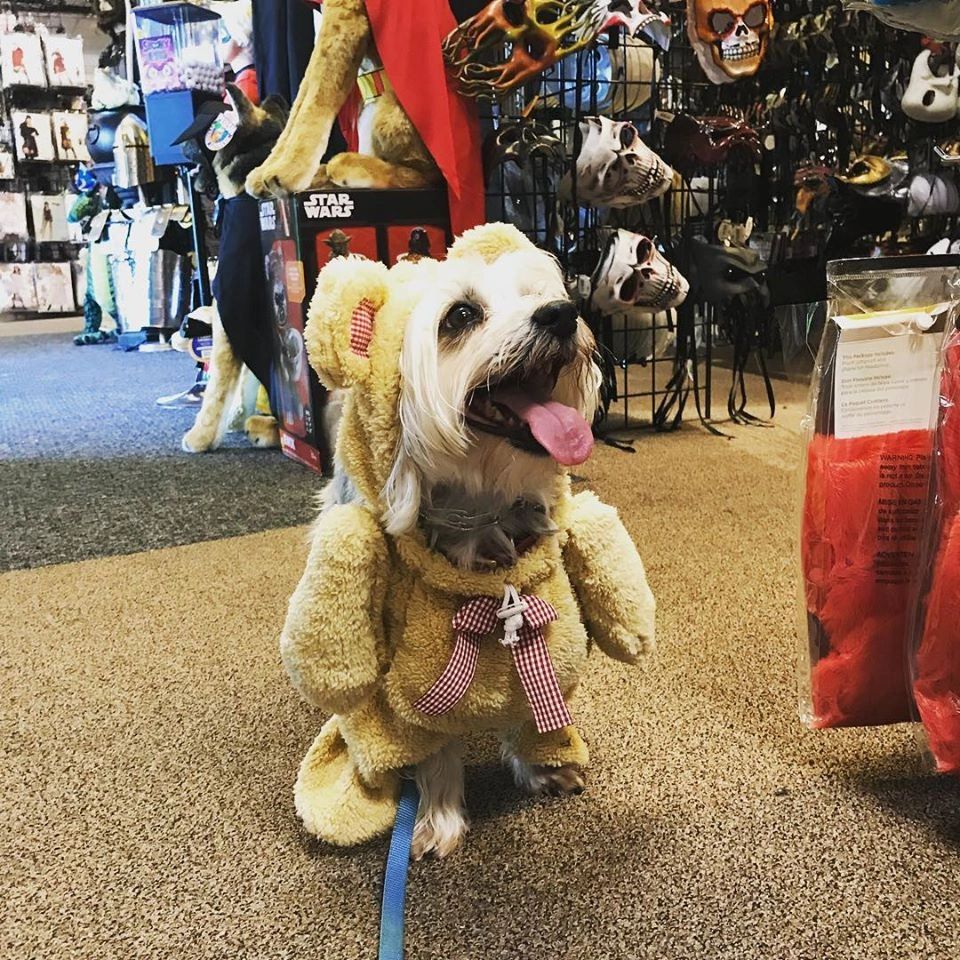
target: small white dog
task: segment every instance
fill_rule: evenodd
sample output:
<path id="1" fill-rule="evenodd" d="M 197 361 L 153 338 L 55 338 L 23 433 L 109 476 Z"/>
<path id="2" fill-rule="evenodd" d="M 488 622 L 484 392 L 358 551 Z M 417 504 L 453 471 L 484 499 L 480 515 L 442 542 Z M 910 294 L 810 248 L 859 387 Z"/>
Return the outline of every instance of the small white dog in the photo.
<path id="1" fill-rule="evenodd" d="M 637 552 L 614 512 L 587 492 L 573 496 L 565 471 L 590 456 L 601 381 L 593 336 L 570 301 L 557 262 L 508 226 L 493 224 L 463 235 L 444 262 L 393 267 L 348 260 L 328 265 L 320 275 L 306 335 L 310 360 L 327 387 L 344 389 L 336 472 L 316 527 L 306 571 L 291 602 L 281 646 L 285 667 L 305 698 L 333 713 L 302 765 L 294 796 L 307 828 L 334 843 L 354 843 L 383 831 L 397 776 L 412 768 L 421 796 L 413 853 L 446 855 L 459 845 L 467 830 L 460 739 L 471 732 L 493 732 L 518 785 L 532 793 L 580 793 L 588 753 L 566 705 L 585 668 L 590 635 L 607 654 L 631 662 L 651 645 L 653 602 Z M 459 662 L 462 629 L 479 629 L 472 666 Z M 447 683 L 462 666 L 471 676 L 452 695 Z"/>

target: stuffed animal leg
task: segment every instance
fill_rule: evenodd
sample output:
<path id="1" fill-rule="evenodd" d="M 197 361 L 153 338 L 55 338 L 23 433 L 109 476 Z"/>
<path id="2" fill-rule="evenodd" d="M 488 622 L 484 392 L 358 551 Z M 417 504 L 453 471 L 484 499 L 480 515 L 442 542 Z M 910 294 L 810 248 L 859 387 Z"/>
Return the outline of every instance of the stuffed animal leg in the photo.
<path id="1" fill-rule="evenodd" d="M 247 180 L 247 192 L 258 197 L 281 196 L 305 190 L 313 184 L 321 164 L 337 114 L 355 85 L 359 68 L 371 42 L 371 31 L 363 0 L 325 0 L 321 28 L 302 84 L 285 128 L 267 161 L 251 173 Z"/>
<path id="2" fill-rule="evenodd" d="M 632 663 L 653 649 L 655 638 L 655 601 L 647 581 L 643 564 L 635 546 L 614 508 L 600 502 L 592 492 L 583 492 L 573 498 L 569 525 L 570 536 L 564 551 L 565 564 L 589 633 L 604 653 L 617 660 Z"/>
<path id="3" fill-rule="evenodd" d="M 282 661 L 295 687 L 307 701 L 330 713 L 343 713 L 355 708 L 373 693 L 380 676 L 375 624 L 380 620 L 386 586 L 384 572 L 388 566 L 388 551 L 384 537 L 371 513 L 355 503 L 328 507 L 320 516 L 313 530 L 312 545 L 304 574 L 289 603 L 288 613 L 280 643 Z"/>

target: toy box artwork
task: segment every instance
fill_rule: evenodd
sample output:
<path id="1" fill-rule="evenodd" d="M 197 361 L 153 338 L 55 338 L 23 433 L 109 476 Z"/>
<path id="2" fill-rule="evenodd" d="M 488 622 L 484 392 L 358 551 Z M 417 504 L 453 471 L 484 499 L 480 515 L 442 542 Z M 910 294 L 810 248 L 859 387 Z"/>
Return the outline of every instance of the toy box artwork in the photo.
<path id="1" fill-rule="evenodd" d="M 318 190 L 283 199 L 263 201 L 260 206 L 262 249 L 273 314 L 274 338 L 274 361 L 271 394 L 276 400 L 283 453 L 317 471 L 330 469 L 332 452 L 326 448 L 322 419 L 327 395 L 308 362 L 304 342 L 305 315 L 316 284 L 317 272 L 330 260 L 340 256 L 359 255 L 391 265 L 408 253 L 442 259 L 451 240 L 446 192 L 442 190 L 374 190 L 328 191 Z"/>

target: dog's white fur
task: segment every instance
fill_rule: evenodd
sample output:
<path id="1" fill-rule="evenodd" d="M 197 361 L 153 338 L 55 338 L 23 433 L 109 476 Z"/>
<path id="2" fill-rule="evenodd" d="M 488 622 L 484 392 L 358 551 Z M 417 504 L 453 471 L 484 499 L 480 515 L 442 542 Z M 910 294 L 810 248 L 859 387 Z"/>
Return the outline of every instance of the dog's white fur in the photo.
<path id="1" fill-rule="evenodd" d="M 470 392 L 544 353 L 544 336 L 530 320 L 539 306 L 568 297 L 556 260 L 541 251 L 525 250 L 506 254 L 490 264 L 478 259 L 448 260 L 440 283 L 425 284 L 405 332 L 401 361 L 402 381 L 400 403 L 401 437 L 394 466 L 383 494 L 388 532 L 398 536 L 413 529 L 433 487 L 449 484 L 508 505 L 520 498 L 543 504 L 549 513 L 559 467 L 551 458 L 520 451 L 505 438 L 472 431 L 464 416 Z M 414 856 L 446 856 L 458 847 L 468 830 L 463 783 L 463 766 L 458 743 L 419 763 L 414 774 L 422 796 L 414 839 Z M 576 334 L 576 352 L 561 373 L 551 397 L 576 408 L 591 422 L 598 406 L 601 377 L 593 358 L 594 338 L 581 319 Z M 579 793 L 584 787 L 581 772 L 573 767 L 547 768 L 528 764 L 504 748 L 504 757 L 518 785 L 532 794 Z M 449 307 L 460 301 L 470 301 L 483 309 L 485 320 L 451 341 L 441 340 L 437 331 Z"/>
<path id="2" fill-rule="evenodd" d="M 527 250 L 506 254 L 492 264 L 468 258 L 449 262 L 442 281 L 425 288 L 406 329 L 401 359 L 402 385 L 400 402 L 401 438 L 395 464 L 384 491 L 387 531 L 396 536 L 414 529 L 422 503 L 432 487 L 445 483 L 459 486 L 474 494 L 497 494 L 506 505 L 522 496 L 550 507 L 548 500 L 559 467 L 549 458 L 529 455 L 511 446 L 505 439 L 470 430 L 465 419 L 465 403 L 471 391 L 516 367 L 533 349 L 538 333 L 530 321 L 534 311 L 545 303 L 568 298 L 556 260 L 541 251 Z M 552 397 L 577 408 L 590 423 L 597 409 L 601 374 L 592 359 L 593 336 L 581 320 L 577 357 L 562 373 Z M 459 338 L 453 346 L 439 344 L 438 327 L 448 307 L 461 300 L 470 300 L 484 309 L 485 322 Z"/>

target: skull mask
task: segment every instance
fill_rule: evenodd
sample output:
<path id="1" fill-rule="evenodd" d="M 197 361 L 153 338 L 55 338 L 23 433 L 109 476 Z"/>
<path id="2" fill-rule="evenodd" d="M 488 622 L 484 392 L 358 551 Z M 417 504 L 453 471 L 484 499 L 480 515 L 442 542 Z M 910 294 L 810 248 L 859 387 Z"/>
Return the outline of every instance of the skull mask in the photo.
<path id="1" fill-rule="evenodd" d="M 957 115 L 958 101 L 958 70 L 952 54 L 945 58 L 935 58 L 930 49 L 923 49 L 917 57 L 912 67 L 910 79 L 902 97 L 901 106 L 904 114 L 913 120 L 931 123 L 940 123 L 950 121 Z"/>
<path id="2" fill-rule="evenodd" d="M 623 229 L 617 229 L 608 240 L 592 279 L 592 305 L 604 313 L 617 313 L 637 307 L 644 307 L 654 311 L 662 311 L 679 306 L 685 299 L 690 285 L 656 248 L 650 239 Z"/>
<path id="3" fill-rule="evenodd" d="M 497 129 L 488 136 L 483 146 L 484 167 L 487 177 L 498 164 L 511 162 L 524 167 L 532 157 L 540 156 L 549 164 L 562 164 L 565 159 L 563 143 L 550 128 L 529 118 L 501 120 Z"/>
<path id="4" fill-rule="evenodd" d="M 587 117 L 580 120 L 579 131 L 581 143 L 577 157 L 576 168 L 578 200 L 589 204 L 619 208 L 634 206 L 665 193 L 672 184 L 673 172 L 660 157 L 643 143 L 635 126 L 629 122 L 617 122 L 604 117 Z M 569 178 L 562 191 L 569 194 Z"/>
<path id="5" fill-rule="evenodd" d="M 462 94 L 480 99 L 494 99 L 535 76 L 567 55 L 583 49 L 597 37 L 608 15 L 606 0 L 493 0 L 486 7 L 452 31 L 443 42 L 443 57 L 456 74 Z M 509 58 L 503 63 L 482 62 L 488 54 L 495 54 L 504 44 L 510 48 Z"/>
<path id="6" fill-rule="evenodd" d="M 755 75 L 766 52 L 773 21 L 772 9 L 769 0 L 687 0 L 687 25 L 688 35 L 701 66 L 709 79 L 717 85 Z"/>
<path id="7" fill-rule="evenodd" d="M 700 238 L 694 238 L 691 244 L 691 261 L 695 286 L 699 299 L 712 304 L 725 304 L 740 296 L 757 295 L 764 305 L 770 301 L 765 276 L 766 267 L 756 250 L 746 247 L 711 244 Z"/>
<path id="8" fill-rule="evenodd" d="M 629 36 L 634 37 L 644 33 L 664 50 L 669 49 L 671 20 L 668 16 L 651 9 L 643 0 L 608 0 L 608 13 L 604 29 L 625 27 Z"/>

